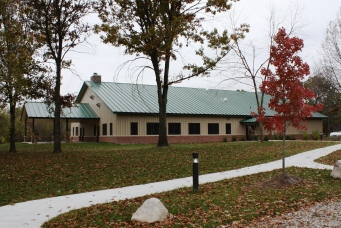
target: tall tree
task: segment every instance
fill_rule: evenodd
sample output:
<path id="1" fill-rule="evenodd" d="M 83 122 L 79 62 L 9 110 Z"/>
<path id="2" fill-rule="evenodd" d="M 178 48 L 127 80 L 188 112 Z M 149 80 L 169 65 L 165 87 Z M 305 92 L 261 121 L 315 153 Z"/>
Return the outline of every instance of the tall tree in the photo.
<path id="1" fill-rule="evenodd" d="M 284 176 L 285 174 L 285 145 L 286 129 L 290 126 L 300 129 L 307 129 L 303 121 L 307 118 L 311 117 L 312 113 L 322 109 L 322 104 L 310 105 L 306 103 L 307 100 L 315 97 L 314 93 L 309 89 L 303 87 L 302 80 L 310 74 L 309 65 L 303 62 L 301 58 L 297 54 L 303 47 L 303 40 L 296 37 L 290 38 L 286 33 L 284 28 L 280 28 L 274 39 L 275 45 L 271 46 L 270 57 L 269 63 L 274 67 L 275 73 L 269 68 L 262 68 L 261 73 L 266 78 L 260 86 L 260 90 L 272 97 L 268 105 L 270 109 L 274 110 L 276 114 L 272 117 L 268 117 L 263 107 L 259 107 L 261 115 L 256 114 L 254 113 L 263 124 L 265 129 L 269 131 L 275 130 L 283 135 L 282 158 L 282 170 Z"/>
<path id="2" fill-rule="evenodd" d="M 37 50 L 40 46 L 40 44 L 37 39 L 39 36 L 30 29 L 27 23 L 27 19 L 25 16 L 23 2 L 18 0 L 0 0 L 0 105 L 3 106 L 9 104 L 10 116 L 10 152 L 16 152 L 15 137 L 16 105 L 24 99 L 27 98 L 38 98 L 43 96 L 44 92 L 48 85 L 48 78 L 43 76 L 47 69 L 40 66 L 35 57 Z"/>
<path id="3" fill-rule="evenodd" d="M 83 21 L 84 17 L 90 13 L 92 8 L 92 0 L 25 0 L 26 3 L 30 10 L 29 15 L 32 27 L 35 31 L 39 31 L 43 36 L 41 41 L 46 45 L 44 56 L 45 60 L 52 60 L 55 64 L 55 72 L 56 72 L 53 98 L 54 102 L 54 146 L 53 153 L 59 153 L 62 151 L 61 146 L 61 122 L 60 120 L 62 99 L 60 94 L 60 90 L 62 75 L 62 69 L 70 66 L 72 60 L 67 60 L 65 56 L 69 51 L 80 43 L 85 41 L 85 38 L 91 30 L 89 24 Z"/>
<path id="4" fill-rule="evenodd" d="M 325 74 L 329 75 L 329 77 L 334 81 L 335 87 L 341 95 L 341 7 L 340 11 L 337 15 L 336 19 L 330 22 L 326 31 L 325 39 L 322 45 L 323 50 L 324 54 L 323 57 L 324 61 L 323 62 L 326 67 L 322 68 L 326 70 Z"/>
<path id="5" fill-rule="evenodd" d="M 337 88 L 334 84 L 333 80 L 324 73 L 329 72 L 324 69 L 319 69 L 314 75 L 304 82 L 304 87 L 311 89 L 314 93 L 316 97 L 310 100 L 310 104 L 316 105 L 316 104 L 320 103 L 324 104 L 323 109 L 321 113 L 328 116 L 328 120 L 324 120 L 324 132 L 328 134 L 333 131 L 341 131 L 341 120 L 340 122 L 341 114 L 341 98 Z"/>
<path id="6" fill-rule="evenodd" d="M 204 13 L 213 15 L 230 9 L 231 5 L 228 0 L 156 0 L 103 0 L 96 6 L 103 24 L 97 27 L 98 32 L 102 31 L 106 34 L 102 38 L 105 43 L 110 43 L 116 46 L 121 46 L 125 47 L 125 53 L 132 55 L 136 54 L 136 59 L 148 59 L 150 64 L 144 65 L 142 71 L 146 69 L 151 69 L 154 73 L 157 86 L 157 93 L 159 109 L 159 134 L 158 147 L 168 146 L 166 120 L 167 98 L 169 86 L 187 79 L 201 75 L 209 75 L 210 72 L 216 65 L 229 51 L 228 44 L 230 40 L 227 31 L 223 31 L 220 35 L 216 28 L 211 31 L 206 31 L 202 26 L 205 19 Z M 196 64 L 196 62 L 183 66 L 183 72 L 173 77 L 169 77 L 171 60 L 176 60 L 180 49 L 188 45 L 192 42 L 197 43 L 202 46 L 195 53 L 202 58 L 202 64 Z M 217 55 L 210 57 L 204 53 L 204 47 L 210 48 Z M 242 26 L 238 35 L 242 36 L 248 28 L 247 26 Z"/>

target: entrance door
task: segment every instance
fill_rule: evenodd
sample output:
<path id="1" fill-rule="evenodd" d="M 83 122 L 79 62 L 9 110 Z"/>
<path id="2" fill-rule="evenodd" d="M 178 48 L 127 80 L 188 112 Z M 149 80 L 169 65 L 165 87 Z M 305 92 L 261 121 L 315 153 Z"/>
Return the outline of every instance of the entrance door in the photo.
<path id="1" fill-rule="evenodd" d="M 252 140 L 255 133 L 255 125 L 246 125 L 246 139 L 251 141 Z"/>
<path id="2" fill-rule="evenodd" d="M 97 130 L 96 141 L 99 142 L 100 126 L 97 126 Z"/>
<path id="3" fill-rule="evenodd" d="M 84 127 L 80 127 L 80 133 L 79 140 L 80 142 L 84 142 L 85 128 Z"/>
<path id="4" fill-rule="evenodd" d="M 83 140 L 82 136 L 83 132 L 82 126 L 81 128 L 80 126 L 80 132 L 79 141 L 82 142 Z"/>

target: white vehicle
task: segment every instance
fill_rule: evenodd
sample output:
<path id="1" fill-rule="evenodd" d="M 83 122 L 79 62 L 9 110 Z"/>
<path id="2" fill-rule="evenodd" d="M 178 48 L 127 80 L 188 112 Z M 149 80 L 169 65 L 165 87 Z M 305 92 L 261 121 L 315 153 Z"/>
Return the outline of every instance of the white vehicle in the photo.
<path id="1" fill-rule="evenodd" d="M 341 137 L 341 132 L 331 132 L 330 135 L 330 137 Z"/>

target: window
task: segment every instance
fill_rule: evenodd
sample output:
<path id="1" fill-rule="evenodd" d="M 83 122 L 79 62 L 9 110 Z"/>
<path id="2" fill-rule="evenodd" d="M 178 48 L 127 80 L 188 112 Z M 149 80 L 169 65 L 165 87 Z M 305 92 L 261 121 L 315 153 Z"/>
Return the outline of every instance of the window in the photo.
<path id="1" fill-rule="evenodd" d="M 76 134 L 74 135 L 78 136 L 78 127 L 76 127 Z"/>
<path id="2" fill-rule="evenodd" d="M 158 135 L 159 133 L 159 123 L 147 123 L 147 135 Z"/>
<path id="3" fill-rule="evenodd" d="M 109 126 L 110 131 L 110 135 L 113 135 L 113 125 L 114 124 L 110 123 L 110 128 Z"/>
<path id="4" fill-rule="evenodd" d="M 219 123 L 208 123 L 208 134 L 219 134 Z"/>
<path id="5" fill-rule="evenodd" d="M 226 134 L 231 134 L 231 123 L 226 123 Z"/>
<path id="6" fill-rule="evenodd" d="M 97 136 L 97 127 L 98 126 L 94 125 L 94 136 Z"/>
<path id="7" fill-rule="evenodd" d="M 188 127 L 189 129 L 189 134 L 199 134 L 200 136 L 200 123 L 189 123 Z"/>
<path id="8" fill-rule="evenodd" d="M 72 135 L 75 136 L 75 130 L 73 126 L 72 131 Z"/>
<path id="9" fill-rule="evenodd" d="M 130 127 L 130 135 L 138 135 L 138 123 L 136 122 L 131 122 Z"/>
<path id="10" fill-rule="evenodd" d="M 181 124 L 179 123 L 168 123 L 168 134 L 171 135 L 180 135 L 181 133 Z"/>
<path id="11" fill-rule="evenodd" d="M 102 135 L 107 135 L 107 124 L 103 124 L 102 127 Z"/>

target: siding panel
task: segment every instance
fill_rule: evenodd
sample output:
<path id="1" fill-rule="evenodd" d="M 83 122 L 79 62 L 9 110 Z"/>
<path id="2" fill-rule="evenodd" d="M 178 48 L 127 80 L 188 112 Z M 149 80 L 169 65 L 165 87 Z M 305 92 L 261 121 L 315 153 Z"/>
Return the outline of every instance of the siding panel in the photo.
<path id="1" fill-rule="evenodd" d="M 237 118 L 215 117 L 192 117 L 180 116 L 182 117 L 169 116 L 167 119 L 167 123 L 181 123 L 181 135 L 188 135 L 188 123 L 200 123 L 200 127 L 201 135 L 208 135 L 208 123 L 219 123 L 219 135 L 225 135 L 225 127 L 226 123 L 231 123 L 232 135 L 241 135 L 245 134 L 244 126 L 238 122 L 243 118 Z M 138 132 L 139 136 L 146 136 L 146 124 L 149 122 L 158 122 L 158 116 L 145 116 L 123 115 L 117 115 L 117 127 L 116 131 L 118 136 L 130 136 L 130 122 L 138 122 Z"/>

